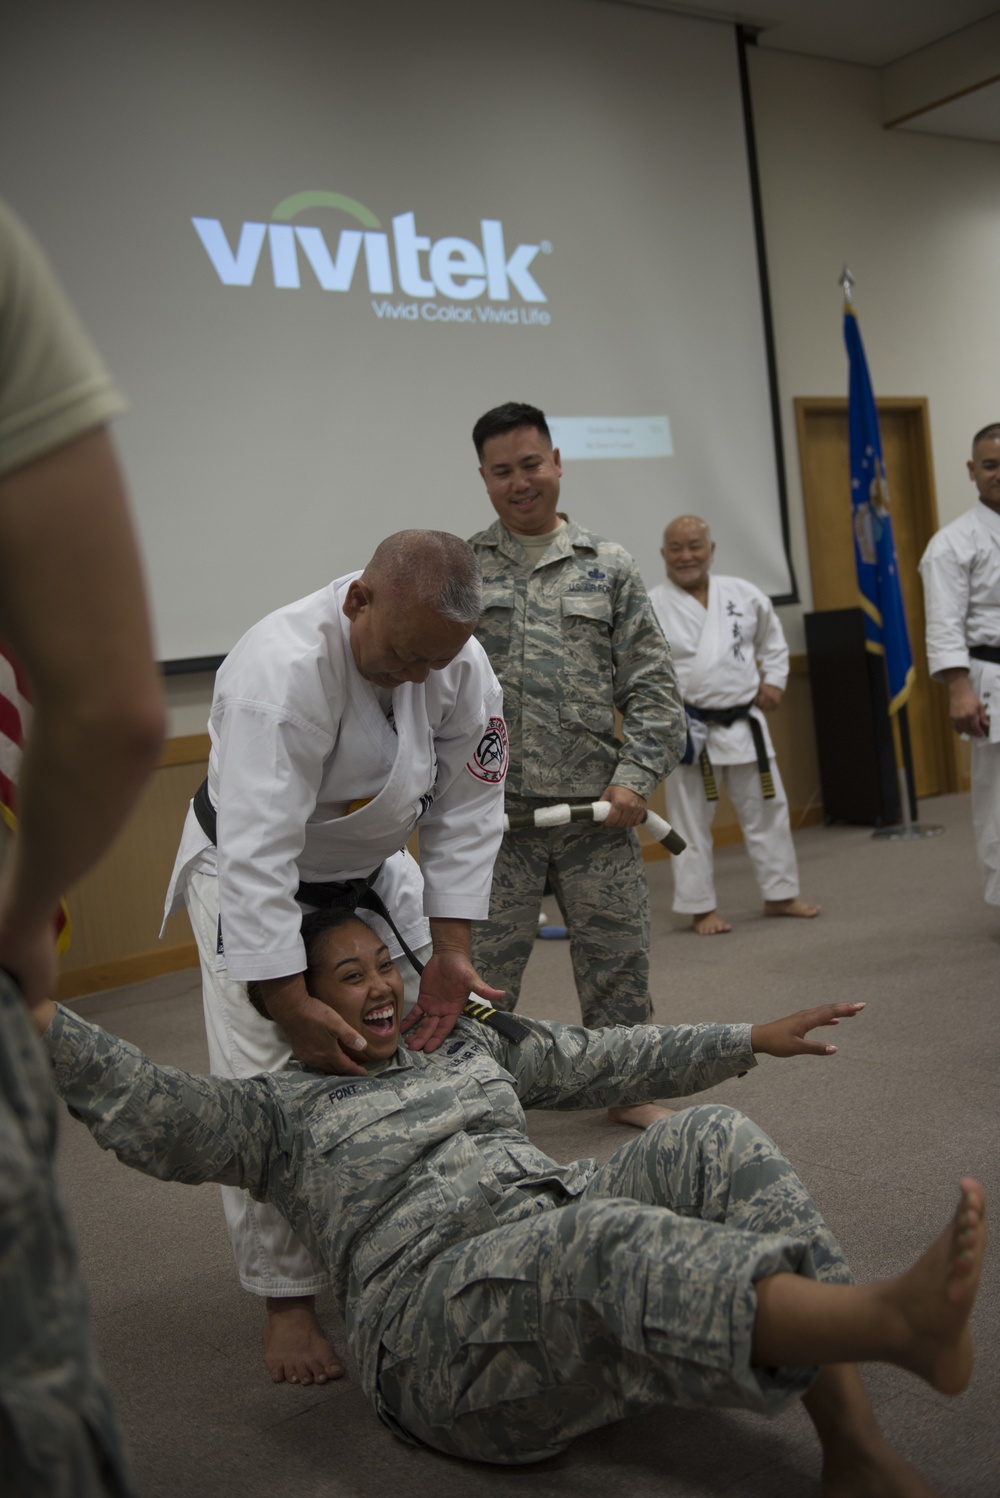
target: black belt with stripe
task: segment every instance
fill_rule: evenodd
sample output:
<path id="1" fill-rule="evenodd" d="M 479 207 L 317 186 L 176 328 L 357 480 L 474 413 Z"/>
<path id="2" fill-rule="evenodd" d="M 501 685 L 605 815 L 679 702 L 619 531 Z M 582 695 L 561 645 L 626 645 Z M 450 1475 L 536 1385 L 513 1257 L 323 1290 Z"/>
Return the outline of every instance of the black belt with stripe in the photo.
<path id="1" fill-rule="evenodd" d="M 747 720 L 753 740 L 756 759 L 764 799 L 773 799 L 776 793 L 762 726 L 759 720 L 751 712 L 754 703 L 723 709 L 697 707 L 685 701 L 684 708 L 690 717 L 703 723 L 729 726 L 738 721 Z M 701 752 L 699 759 L 706 797 L 710 801 L 718 800 L 718 788 L 713 767 L 706 746 Z"/>
<path id="2" fill-rule="evenodd" d="M 386 904 L 372 887 L 382 868 L 382 863 L 368 876 L 339 881 L 300 881 L 295 898 L 299 903 L 323 910 L 367 910 L 376 914 L 388 925 L 413 969 L 421 975 L 424 965 L 410 948 L 399 931 Z M 469 999 L 463 1011 L 517 1042 L 529 1032 L 522 1024 L 504 1011 L 498 1011 L 480 999 Z M 207 777 L 200 785 L 194 795 L 192 805 L 199 824 L 213 846 L 217 848 L 217 812 L 209 799 Z M 221 918 L 220 914 L 219 939 L 221 945 Z"/>
<path id="3" fill-rule="evenodd" d="M 987 645 L 974 645 L 969 648 L 969 655 L 975 659 L 1000 665 L 1000 647 Z"/>

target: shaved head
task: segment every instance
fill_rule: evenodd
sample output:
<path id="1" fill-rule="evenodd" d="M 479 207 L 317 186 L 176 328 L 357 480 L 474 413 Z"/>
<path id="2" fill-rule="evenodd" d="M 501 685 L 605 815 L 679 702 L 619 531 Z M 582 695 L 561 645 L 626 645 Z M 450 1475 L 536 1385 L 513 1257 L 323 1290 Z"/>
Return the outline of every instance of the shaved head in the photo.
<path id="1" fill-rule="evenodd" d="M 481 612 L 482 581 L 479 560 L 467 543 L 450 533 L 424 530 L 406 530 L 391 535 L 379 545 L 362 575 L 349 584 L 342 608 L 350 623 L 350 646 L 359 674 L 378 687 L 394 689 L 404 683 L 422 684 L 430 672 L 445 669 L 466 645 Z"/>
<path id="2" fill-rule="evenodd" d="M 1000 423 L 991 423 L 977 432 L 972 441 L 972 452 L 974 457 L 978 445 L 981 441 L 1000 440 Z"/>
<path id="3" fill-rule="evenodd" d="M 392 596 L 393 606 L 402 610 L 418 607 L 438 615 L 443 619 L 471 626 L 480 618 L 482 585 L 480 563 L 472 549 L 464 540 L 448 532 L 413 529 L 394 533 L 380 543 L 362 574 L 361 582 Z"/>
<path id="4" fill-rule="evenodd" d="M 663 540 L 665 547 L 673 537 L 690 528 L 696 528 L 703 536 L 706 542 L 711 544 L 711 536 L 709 524 L 699 517 L 692 515 L 682 515 L 671 521 L 665 529 Z"/>
<path id="5" fill-rule="evenodd" d="M 695 515 L 682 515 L 671 521 L 666 528 L 661 549 L 669 580 L 676 586 L 698 597 L 703 604 L 707 601 L 709 573 L 715 549 L 707 522 Z"/>

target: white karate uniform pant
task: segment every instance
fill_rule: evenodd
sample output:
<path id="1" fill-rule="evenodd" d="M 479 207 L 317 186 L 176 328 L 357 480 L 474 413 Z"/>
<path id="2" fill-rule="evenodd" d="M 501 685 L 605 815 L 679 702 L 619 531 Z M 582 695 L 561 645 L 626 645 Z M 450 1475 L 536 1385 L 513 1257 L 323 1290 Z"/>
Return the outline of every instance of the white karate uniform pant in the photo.
<path id="1" fill-rule="evenodd" d="M 973 822 L 977 853 L 984 898 L 990 905 L 1000 905 L 1000 743 L 973 741 L 971 755 L 971 790 Z"/>
<path id="2" fill-rule="evenodd" d="M 772 757 L 771 768 L 775 791 L 774 799 L 763 798 L 757 762 L 713 766 L 717 784 L 724 785 L 733 804 L 761 892 L 765 900 L 783 900 L 799 896 L 798 868 L 791 834 L 787 799 L 776 763 Z M 686 841 L 688 849 L 671 860 L 675 893 L 673 908 L 676 913 L 701 914 L 717 908 L 714 884 L 711 828 L 718 802 L 707 800 L 699 764 L 678 766 L 666 779 L 665 790 L 668 820 Z"/>
<path id="3" fill-rule="evenodd" d="M 247 999 L 245 983 L 233 981 L 215 968 L 219 913 L 218 880 L 214 875 L 195 872 L 189 876 L 184 898 L 198 948 L 203 984 L 203 999 L 211 1073 L 236 1079 L 274 1071 L 286 1063 L 292 1054 L 279 1027 L 258 1014 Z M 329 1278 L 323 1265 L 311 1257 L 276 1207 L 254 1201 L 243 1189 L 222 1186 L 223 1206 L 241 1283 L 246 1290 L 261 1297 L 286 1297 L 312 1295 L 326 1288 Z M 404 1014 L 415 1004 L 420 978 L 404 957 L 397 963 L 404 983 Z M 415 955 L 424 963 L 433 951 L 429 945 L 416 949 Z M 376 925 L 378 919 L 366 911 L 362 918 Z"/>

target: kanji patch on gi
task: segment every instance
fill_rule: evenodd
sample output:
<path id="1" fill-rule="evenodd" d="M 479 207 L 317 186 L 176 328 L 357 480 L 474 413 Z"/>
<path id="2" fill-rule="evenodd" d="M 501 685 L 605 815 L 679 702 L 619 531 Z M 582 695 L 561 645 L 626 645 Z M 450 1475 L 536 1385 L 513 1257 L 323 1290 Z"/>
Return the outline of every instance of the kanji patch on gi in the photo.
<path id="1" fill-rule="evenodd" d="M 489 720 L 488 727 L 477 748 L 473 757 L 467 764 L 466 768 L 478 779 L 492 783 L 499 783 L 505 778 L 508 764 L 508 743 L 507 732 L 504 720 L 499 717 L 494 717 Z"/>

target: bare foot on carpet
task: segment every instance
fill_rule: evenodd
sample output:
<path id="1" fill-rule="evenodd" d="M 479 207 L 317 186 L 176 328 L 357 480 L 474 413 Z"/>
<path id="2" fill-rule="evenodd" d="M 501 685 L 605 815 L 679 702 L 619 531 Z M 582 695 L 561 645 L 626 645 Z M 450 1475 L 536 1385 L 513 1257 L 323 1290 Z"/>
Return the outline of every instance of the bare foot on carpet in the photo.
<path id="1" fill-rule="evenodd" d="M 631 1126 L 643 1130 L 662 1118 L 672 1116 L 677 1110 L 669 1109 L 654 1103 L 626 1106 L 613 1106 L 608 1108 L 608 1119 L 613 1123 Z"/>
<path id="2" fill-rule="evenodd" d="M 823 1448 L 821 1487 L 823 1498 L 942 1498 L 940 1491 L 930 1485 L 881 1432 L 856 1366 L 842 1364 L 824 1367 L 803 1402 L 814 1422 Z"/>
<path id="3" fill-rule="evenodd" d="M 694 915 L 692 921 L 692 928 L 696 934 L 703 935 L 725 934 L 732 931 L 731 925 L 723 919 L 716 909 Z"/>
<path id="4" fill-rule="evenodd" d="M 901 1316 L 901 1343 L 893 1360 L 923 1378 L 941 1393 L 954 1395 L 963 1391 L 971 1379 L 973 1352 L 968 1320 L 975 1297 L 987 1238 L 984 1193 L 981 1184 L 972 1178 L 963 1178 L 961 1199 L 950 1224 L 909 1271 L 884 1285 L 886 1300 Z"/>
<path id="5" fill-rule="evenodd" d="M 804 901 L 799 897 L 780 900 L 764 900 L 764 916 L 785 916 L 810 919 L 817 916 L 821 911 L 821 907 Z"/>
<path id="6" fill-rule="evenodd" d="M 344 1369 L 331 1343 L 320 1327 L 315 1314 L 313 1296 L 301 1297 L 268 1297 L 264 1339 L 264 1360 L 273 1381 L 304 1385 L 322 1384 L 342 1376 Z"/>
<path id="7" fill-rule="evenodd" d="M 867 1440 L 855 1443 L 845 1442 L 842 1450 L 824 1455 L 821 1484 L 822 1498 L 945 1498 L 940 1490 L 928 1483 L 921 1475 L 879 1431 L 872 1434 Z"/>
<path id="8" fill-rule="evenodd" d="M 917 1374 L 943 1393 L 956 1394 L 965 1389 L 972 1372 L 972 1346 L 967 1322 L 976 1291 L 986 1239 L 983 1191 L 979 1183 L 967 1177 L 962 1183 L 962 1197 L 948 1227 L 909 1271 L 897 1278 L 871 1287 L 875 1294 L 872 1325 L 880 1325 L 887 1311 L 891 1337 L 891 1360 Z M 856 1365 L 835 1363 L 824 1366 L 802 1402 L 814 1423 L 823 1449 L 822 1492 L 825 1498 L 943 1498 L 887 1440 L 879 1427 Z"/>

